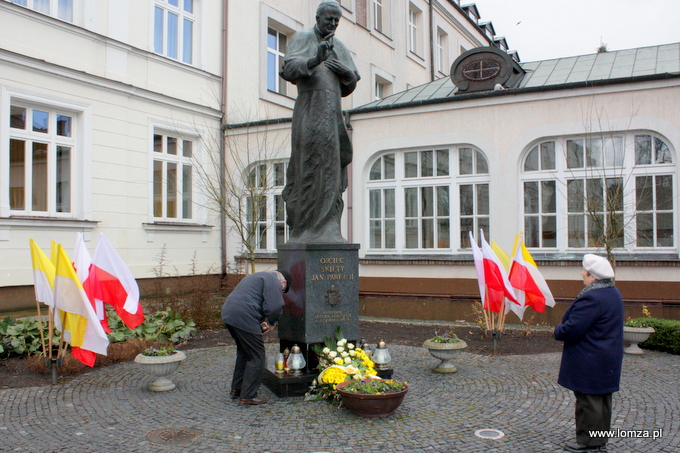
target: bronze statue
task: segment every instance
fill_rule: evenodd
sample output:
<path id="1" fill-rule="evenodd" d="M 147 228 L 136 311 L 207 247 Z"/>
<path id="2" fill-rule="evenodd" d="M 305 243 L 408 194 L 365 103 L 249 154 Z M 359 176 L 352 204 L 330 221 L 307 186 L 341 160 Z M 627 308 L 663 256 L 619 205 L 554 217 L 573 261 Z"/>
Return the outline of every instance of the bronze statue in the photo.
<path id="1" fill-rule="evenodd" d="M 283 198 L 286 203 L 287 221 L 290 228 L 290 243 L 341 243 L 346 241 L 341 234 L 340 221 L 343 208 L 342 194 L 347 188 L 347 166 L 352 160 L 352 144 L 342 116 L 341 97 L 347 96 L 353 92 L 360 77 L 348 49 L 334 35 L 343 12 L 337 2 L 325 0 L 318 5 L 315 28 L 296 33 L 289 42 L 281 76 L 297 86 L 298 94 L 293 113 L 291 156 L 287 173 L 287 184 L 283 192 Z"/>

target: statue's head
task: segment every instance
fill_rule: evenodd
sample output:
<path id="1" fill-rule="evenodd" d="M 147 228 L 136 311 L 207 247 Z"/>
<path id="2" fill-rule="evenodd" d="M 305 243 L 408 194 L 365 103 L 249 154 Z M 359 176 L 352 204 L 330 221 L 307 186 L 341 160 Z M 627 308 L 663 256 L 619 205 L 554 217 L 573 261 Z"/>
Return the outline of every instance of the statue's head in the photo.
<path id="1" fill-rule="evenodd" d="M 322 32 L 323 36 L 334 33 L 338 26 L 340 19 L 342 16 L 342 11 L 340 5 L 334 0 L 324 0 L 318 6 L 316 14 L 316 20 L 318 29 Z"/>

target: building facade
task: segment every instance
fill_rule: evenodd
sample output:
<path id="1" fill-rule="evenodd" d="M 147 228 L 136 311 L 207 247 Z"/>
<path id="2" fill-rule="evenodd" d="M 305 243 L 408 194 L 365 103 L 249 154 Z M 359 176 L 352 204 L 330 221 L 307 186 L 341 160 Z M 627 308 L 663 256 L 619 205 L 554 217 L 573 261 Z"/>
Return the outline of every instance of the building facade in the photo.
<path id="1" fill-rule="evenodd" d="M 1 0 L 0 17 L 4 25 L 0 35 L 0 266 L 0 312 L 33 306 L 31 259 L 28 244 L 31 237 L 47 252 L 54 240 L 72 252 L 76 233 L 82 233 L 92 254 L 100 232 L 107 236 L 138 279 L 208 272 L 223 273 L 243 250 L 240 236 L 232 234 L 235 226 L 220 215 L 219 195 L 214 189 L 221 167 L 236 168 L 230 145 L 242 139 L 244 128 L 235 128 L 224 141 L 222 131 L 232 124 L 291 117 L 296 88 L 277 77 L 287 40 L 296 31 L 314 26 L 318 1 L 256 0 Z M 341 0 L 344 15 L 338 36 L 352 49 L 363 80 L 359 90 L 344 102 L 349 109 L 444 76 L 450 63 L 465 49 L 493 43 L 490 24 L 480 23 L 476 7 L 464 7 L 456 1 Z M 244 159 L 243 174 L 282 174 L 289 151 L 287 126 L 284 120 L 279 127 L 268 127 L 254 157 Z M 276 234 L 259 235 L 263 251 L 274 253 Z M 279 237 L 285 239 L 285 222 L 278 221 Z M 267 208 L 275 216 L 275 197 L 270 197 Z M 269 220 L 262 222 L 262 232 L 270 230 Z M 250 149 L 236 144 L 237 153 Z"/>
<path id="2" fill-rule="evenodd" d="M 344 15 L 336 35 L 350 48 L 362 79 L 354 93 L 342 101 L 355 146 L 342 230 L 349 241 L 360 244 L 360 285 L 364 315 L 457 319 L 453 302 L 479 298 L 467 232 L 481 230 L 509 253 L 520 230 L 558 300 L 570 300 L 579 290 L 582 253 L 604 253 L 608 243 L 617 261 L 617 284 L 628 301 L 647 301 L 672 318 L 678 305 L 678 153 L 680 126 L 677 114 L 680 51 L 677 44 L 523 63 L 474 5 L 461 5 L 457 0 L 340 0 Z M 290 147 L 290 121 L 296 89 L 277 75 L 291 35 L 314 25 L 318 0 L 145 0 L 2 0 L 0 4 L 0 40 L 0 312 L 33 305 L 29 237 L 47 251 L 54 240 L 71 252 L 76 233 L 83 233 L 92 253 L 99 233 L 106 234 L 138 279 L 208 272 L 219 274 L 244 257 L 243 239 L 237 232 L 238 223 L 223 217 L 217 204 L 224 195 L 213 190 L 222 168 L 234 176 L 237 191 L 259 186 L 265 193 L 253 239 L 257 271 L 276 267 L 276 249 L 288 237 L 281 197 Z M 245 196 L 246 218 L 254 213 Z M 493 72 L 508 69 L 505 80 Z"/>
<path id="3" fill-rule="evenodd" d="M 219 133 L 222 116 L 222 47 L 223 11 L 221 2 L 183 0 L 125 1 L 50 0 L 0 1 L 0 15 L 3 25 L 0 35 L 0 256 L 0 310 L 11 311 L 32 302 L 32 269 L 28 238 L 33 238 L 48 255 L 52 240 L 63 244 L 68 253 L 72 253 L 77 233 L 82 233 L 92 254 L 100 232 L 105 234 L 138 278 L 152 278 L 161 252 L 165 254 L 167 274 L 187 274 L 193 262 L 200 272 L 220 262 L 220 218 L 208 209 L 196 169 L 211 150 L 205 138 Z"/>

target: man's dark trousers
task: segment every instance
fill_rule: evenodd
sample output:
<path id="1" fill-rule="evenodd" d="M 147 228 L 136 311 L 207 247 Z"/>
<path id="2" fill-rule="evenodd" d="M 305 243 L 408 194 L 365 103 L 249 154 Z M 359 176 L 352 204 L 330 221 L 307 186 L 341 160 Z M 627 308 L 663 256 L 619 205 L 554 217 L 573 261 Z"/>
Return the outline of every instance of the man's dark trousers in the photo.
<path id="1" fill-rule="evenodd" d="M 256 334 L 250 333 L 227 324 L 227 327 L 237 346 L 237 354 L 232 381 L 231 390 L 236 391 L 240 390 L 240 399 L 252 399 L 256 397 L 260 386 L 263 380 L 263 376 L 265 361 L 265 350 L 262 334 Z"/>
<path id="2" fill-rule="evenodd" d="M 600 446 L 606 444 L 608 440 L 607 436 L 599 437 L 591 437 L 590 431 L 609 431 L 611 426 L 612 404 L 612 394 L 586 394 L 574 392 L 576 399 L 575 409 L 576 437 L 577 442 L 583 445 L 591 447 Z"/>

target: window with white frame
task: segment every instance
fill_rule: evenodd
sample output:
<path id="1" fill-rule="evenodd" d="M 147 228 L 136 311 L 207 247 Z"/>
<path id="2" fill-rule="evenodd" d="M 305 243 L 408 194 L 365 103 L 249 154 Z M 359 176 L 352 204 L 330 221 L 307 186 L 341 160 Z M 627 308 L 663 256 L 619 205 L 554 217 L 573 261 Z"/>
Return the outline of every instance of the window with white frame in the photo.
<path id="1" fill-rule="evenodd" d="M 193 55 L 194 37 L 196 20 L 194 0 L 155 0 L 154 15 L 154 52 L 188 64 L 193 64 Z"/>
<path id="2" fill-rule="evenodd" d="M 279 75 L 283 65 L 283 59 L 285 55 L 288 36 L 278 30 L 274 26 L 269 26 L 267 32 L 267 90 L 284 95 L 287 95 L 287 82 Z"/>
<path id="3" fill-rule="evenodd" d="M 442 30 L 438 28 L 436 33 L 435 52 L 435 67 L 438 72 L 444 74 L 448 71 L 447 65 L 448 45 L 448 35 Z"/>
<path id="4" fill-rule="evenodd" d="M 472 231 L 475 238 L 480 229 L 484 231 L 485 237 L 490 237 L 489 181 L 488 162 L 481 152 L 470 147 L 462 147 L 458 149 L 459 195 L 459 218 L 460 248 L 467 249 L 471 247 L 468 232 Z"/>
<path id="5" fill-rule="evenodd" d="M 385 152 L 373 161 L 368 171 L 368 223 L 367 227 L 369 250 L 387 252 L 441 252 L 470 247 L 467 232 L 475 228 L 483 228 L 488 234 L 489 216 L 488 187 L 488 170 L 484 156 L 478 151 L 469 147 L 459 147 L 454 149 L 442 148 Z M 460 236 L 453 233 L 457 222 L 461 230 Z M 460 212 L 458 220 L 452 213 Z M 452 194 L 453 189 L 458 191 L 457 197 Z"/>
<path id="6" fill-rule="evenodd" d="M 420 45 L 418 37 L 418 31 L 420 27 L 421 15 L 422 17 L 421 11 L 414 6 L 413 4 L 409 4 L 408 17 L 408 41 L 409 51 L 418 55 L 420 50 Z"/>
<path id="7" fill-rule="evenodd" d="M 338 2 L 341 6 L 350 11 L 354 10 L 353 9 L 353 1 L 355 0 L 338 0 Z"/>
<path id="8" fill-rule="evenodd" d="M 675 209 L 673 153 L 664 139 L 651 132 L 623 132 L 575 137 L 562 137 L 537 143 L 527 153 L 523 166 L 524 218 L 525 241 L 528 247 L 565 251 L 577 249 L 600 249 L 608 247 L 632 253 L 640 251 L 677 247 L 674 241 L 674 215 Z"/>
<path id="9" fill-rule="evenodd" d="M 41 13 L 69 22 L 73 22 L 73 0 L 10 0 L 14 3 L 34 10 Z"/>
<path id="10" fill-rule="evenodd" d="M 153 216 L 156 220 L 165 221 L 189 221 L 193 219 L 194 171 L 192 160 L 195 152 L 194 148 L 195 140 L 181 137 L 175 134 L 156 130 L 153 136 Z"/>
<path id="11" fill-rule="evenodd" d="M 391 0 L 372 0 L 372 9 L 371 11 L 373 19 L 373 28 L 385 35 L 389 36 L 391 31 L 390 29 L 391 21 L 390 11 L 391 9 Z"/>
<path id="12" fill-rule="evenodd" d="M 255 245 L 254 249 L 261 252 L 268 251 L 274 251 L 288 240 L 289 230 L 286 221 L 286 213 L 282 193 L 286 183 L 287 162 L 279 161 L 256 162 L 249 170 L 245 188 L 250 194 L 246 199 L 246 219 L 249 228 L 256 228 L 252 237 Z"/>
<path id="13" fill-rule="evenodd" d="M 9 124 L 9 178 L 3 190 L 8 190 L 10 214 L 15 215 L 23 215 L 53 217 L 72 217 L 81 211 L 75 207 L 74 191 L 82 189 L 82 183 L 74 181 L 75 171 L 75 160 L 83 157 L 77 155 L 76 144 L 76 113 L 55 108 L 34 105 L 13 100 L 10 107 Z"/>
<path id="14" fill-rule="evenodd" d="M 377 75 L 375 76 L 374 91 L 374 100 L 379 100 L 384 98 L 392 94 L 392 83 L 385 79 Z"/>

